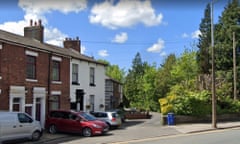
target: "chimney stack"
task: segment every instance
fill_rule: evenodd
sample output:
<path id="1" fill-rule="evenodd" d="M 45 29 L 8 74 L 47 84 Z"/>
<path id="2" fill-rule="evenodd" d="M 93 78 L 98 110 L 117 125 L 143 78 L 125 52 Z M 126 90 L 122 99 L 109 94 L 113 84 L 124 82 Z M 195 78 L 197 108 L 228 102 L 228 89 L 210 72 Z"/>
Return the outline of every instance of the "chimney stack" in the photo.
<path id="1" fill-rule="evenodd" d="M 75 50 L 81 54 L 81 40 L 80 42 L 79 37 L 76 37 L 76 39 L 69 38 L 65 38 L 64 42 L 63 43 L 64 48 L 70 49 L 74 49 Z"/>
<path id="2" fill-rule="evenodd" d="M 44 26 L 43 28 L 42 24 L 41 20 L 38 20 L 38 22 L 35 21 L 33 26 L 33 21 L 31 18 L 30 22 L 30 26 L 26 27 L 24 27 L 24 36 L 26 37 L 35 39 L 41 42 L 43 42 L 44 36 Z"/>

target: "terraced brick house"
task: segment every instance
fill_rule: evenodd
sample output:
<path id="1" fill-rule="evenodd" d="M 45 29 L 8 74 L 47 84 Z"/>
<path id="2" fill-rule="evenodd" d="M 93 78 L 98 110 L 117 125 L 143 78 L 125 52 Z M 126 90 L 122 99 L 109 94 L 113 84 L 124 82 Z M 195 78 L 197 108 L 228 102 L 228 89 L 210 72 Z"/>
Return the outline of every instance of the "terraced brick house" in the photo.
<path id="1" fill-rule="evenodd" d="M 75 104 L 80 108 L 76 110 L 85 110 L 84 105 L 90 104 L 97 108 L 98 103 L 105 101 L 101 101 L 104 97 L 104 89 L 102 85 L 104 86 L 105 70 L 105 65 L 96 61 L 92 58 L 83 55 L 73 50 L 69 47 L 65 48 L 44 43 L 44 29 L 40 20 L 34 23 L 30 20 L 30 26 L 24 27 L 24 36 L 18 35 L 1 30 L 0 31 L 0 102 L 1 100 L 0 110 L 11 111 L 20 111 L 29 113 L 33 118 L 39 120 L 44 128 L 45 117 L 49 110 L 56 109 L 65 109 L 76 108 L 74 103 L 80 102 L 81 105 Z M 78 70 L 71 71 L 77 67 L 73 64 L 78 64 Z M 75 99 L 80 97 L 78 94 L 81 94 L 80 99 L 82 100 Z"/>

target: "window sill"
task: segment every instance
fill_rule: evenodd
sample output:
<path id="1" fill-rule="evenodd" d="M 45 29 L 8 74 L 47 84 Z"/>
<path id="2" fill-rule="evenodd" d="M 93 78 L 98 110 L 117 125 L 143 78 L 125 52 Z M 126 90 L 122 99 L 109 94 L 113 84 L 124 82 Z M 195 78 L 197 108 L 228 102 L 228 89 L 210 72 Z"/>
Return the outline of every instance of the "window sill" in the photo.
<path id="1" fill-rule="evenodd" d="M 97 86 L 96 85 L 92 83 L 88 84 L 93 87 Z"/>
<path id="2" fill-rule="evenodd" d="M 52 84 L 62 84 L 62 82 L 60 81 L 52 81 Z"/>
<path id="3" fill-rule="evenodd" d="M 27 82 L 38 82 L 38 80 L 34 79 L 26 79 Z"/>
<path id="4" fill-rule="evenodd" d="M 72 85 L 80 85 L 80 83 L 78 82 L 72 82 Z"/>

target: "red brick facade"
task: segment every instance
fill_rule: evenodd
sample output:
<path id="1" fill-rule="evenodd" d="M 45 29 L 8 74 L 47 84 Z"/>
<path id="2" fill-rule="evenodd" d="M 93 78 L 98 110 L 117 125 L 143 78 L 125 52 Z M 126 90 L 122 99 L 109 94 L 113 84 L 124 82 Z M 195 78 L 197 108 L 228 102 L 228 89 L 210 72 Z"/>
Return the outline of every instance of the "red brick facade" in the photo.
<path id="1" fill-rule="evenodd" d="M 35 50 L 30 50 L 38 53 L 36 61 L 36 73 L 37 79 L 36 77 L 37 82 L 33 81 L 33 82 L 26 80 L 26 56 L 25 51 L 30 49 L 19 46 L 9 44 L 5 43 L 2 43 L 2 48 L 0 51 L 0 67 L 2 80 L 1 78 L 0 83 L 1 92 L 0 101 L 5 103 L 0 104 L 0 110 L 9 110 L 9 91 L 10 85 L 21 86 L 25 86 L 26 92 L 26 103 L 32 103 L 33 87 L 45 87 L 48 94 L 46 95 L 52 95 L 48 92 L 55 91 L 61 91 L 60 109 L 70 109 L 69 99 L 69 95 L 70 83 L 69 81 L 70 59 L 65 57 L 61 57 L 62 59 L 60 67 L 60 74 L 61 84 L 54 84 L 49 78 L 51 79 L 51 67 L 52 62 L 50 53 L 34 51 Z M 48 103 L 46 100 L 46 104 Z"/>
<path id="2" fill-rule="evenodd" d="M 51 108 L 60 109 L 70 109 L 70 100 L 69 96 L 70 90 L 70 57 L 67 49 L 61 48 L 43 43 L 26 37 L 17 35 L 0 30 L 0 103 L 0 110 L 13 111 L 21 111 L 29 113 L 34 118 L 40 121 L 43 127 L 46 115 Z M 35 79 L 27 79 L 27 57 L 31 56 L 35 59 L 34 63 Z M 53 61 L 58 61 L 59 65 L 58 70 L 59 80 L 53 82 Z"/>

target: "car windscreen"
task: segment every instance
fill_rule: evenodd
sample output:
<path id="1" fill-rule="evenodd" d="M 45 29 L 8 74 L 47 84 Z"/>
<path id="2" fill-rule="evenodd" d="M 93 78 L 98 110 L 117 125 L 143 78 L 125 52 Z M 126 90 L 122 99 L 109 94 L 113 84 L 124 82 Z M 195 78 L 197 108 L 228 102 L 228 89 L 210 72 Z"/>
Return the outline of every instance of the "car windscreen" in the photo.
<path id="1" fill-rule="evenodd" d="M 89 121 L 93 121 L 97 119 L 96 118 L 90 114 L 86 113 L 79 113 L 80 116 Z"/>

